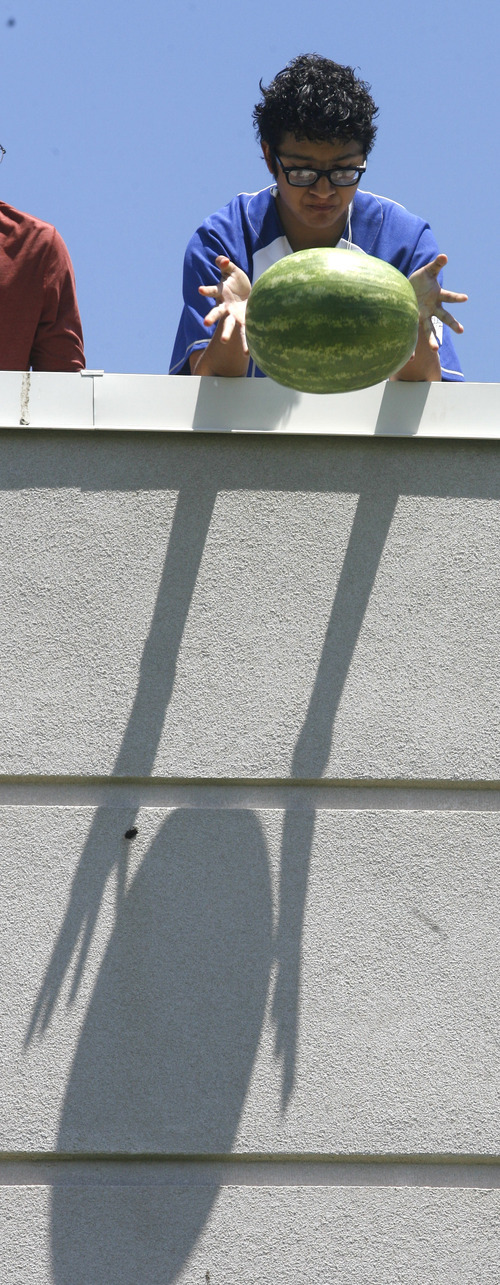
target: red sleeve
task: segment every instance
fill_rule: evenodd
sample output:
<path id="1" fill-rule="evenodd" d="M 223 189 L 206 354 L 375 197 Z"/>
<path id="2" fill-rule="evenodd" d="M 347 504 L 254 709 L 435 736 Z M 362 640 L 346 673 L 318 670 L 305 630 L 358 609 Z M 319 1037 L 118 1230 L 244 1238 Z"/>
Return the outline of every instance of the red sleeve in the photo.
<path id="1" fill-rule="evenodd" d="M 73 270 L 68 251 L 63 240 L 54 227 L 44 267 L 43 304 L 30 355 L 30 365 L 34 371 L 49 371 L 66 372 L 77 371 L 85 367 L 82 327 L 78 308 Z"/>

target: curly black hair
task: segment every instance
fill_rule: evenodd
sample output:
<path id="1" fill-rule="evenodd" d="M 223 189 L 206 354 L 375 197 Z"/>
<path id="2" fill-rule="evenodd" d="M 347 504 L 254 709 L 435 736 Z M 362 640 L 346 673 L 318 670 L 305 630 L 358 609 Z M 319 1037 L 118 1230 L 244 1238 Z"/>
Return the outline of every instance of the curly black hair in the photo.
<path id="1" fill-rule="evenodd" d="M 352 139 L 360 143 L 365 155 L 371 150 L 377 132 L 373 120 L 378 110 L 369 92 L 370 86 L 355 76 L 353 69 L 316 54 L 306 54 L 298 56 L 276 75 L 267 88 L 259 81 L 263 100 L 254 107 L 253 122 L 259 139 L 268 143 L 272 151 L 279 150 L 283 135 L 288 132 L 300 139 L 306 138 L 312 141 L 348 141 Z"/>

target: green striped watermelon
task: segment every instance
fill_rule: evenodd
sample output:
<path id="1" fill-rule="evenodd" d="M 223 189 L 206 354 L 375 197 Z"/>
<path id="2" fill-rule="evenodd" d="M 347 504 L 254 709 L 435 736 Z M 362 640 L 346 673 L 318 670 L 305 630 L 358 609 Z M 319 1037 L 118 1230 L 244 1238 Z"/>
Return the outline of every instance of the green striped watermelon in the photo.
<path id="1" fill-rule="evenodd" d="M 249 297 L 246 315 L 246 333 L 251 356 L 262 371 L 279 383 L 305 392 L 328 393 L 360 389 L 380 382 L 401 368 L 413 353 L 417 341 L 418 307 L 412 284 L 396 268 L 374 257 L 337 248 L 317 248 L 297 252 L 283 258 L 269 268 L 256 282 Z"/>

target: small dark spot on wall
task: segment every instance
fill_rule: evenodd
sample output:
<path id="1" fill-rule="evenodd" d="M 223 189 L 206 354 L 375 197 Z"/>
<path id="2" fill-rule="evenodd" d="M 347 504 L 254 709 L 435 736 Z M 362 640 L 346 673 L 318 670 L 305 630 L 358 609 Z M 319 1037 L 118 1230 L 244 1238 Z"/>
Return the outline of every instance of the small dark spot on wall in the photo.
<path id="1" fill-rule="evenodd" d="M 127 840 L 131 840 L 135 838 L 138 834 L 138 830 L 135 826 L 130 828 L 126 831 L 124 836 Z"/>
<path id="2" fill-rule="evenodd" d="M 416 918 L 432 932 L 444 940 L 447 940 L 447 934 L 443 928 L 436 922 L 420 911 L 418 909 L 414 908 L 413 912 Z"/>

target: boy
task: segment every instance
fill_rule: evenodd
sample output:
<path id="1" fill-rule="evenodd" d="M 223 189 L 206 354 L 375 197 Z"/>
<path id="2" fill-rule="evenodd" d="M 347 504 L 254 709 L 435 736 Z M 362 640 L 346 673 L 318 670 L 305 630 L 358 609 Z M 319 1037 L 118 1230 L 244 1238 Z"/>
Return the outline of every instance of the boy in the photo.
<path id="1" fill-rule="evenodd" d="M 241 194 L 203 223 L 189 243 L 184 264 L 184 308 L 176 339 L 170 372 L 227 376 L 262 375 L 249 356 L 245 335 L 245 310 L 252 283 L 277 259 L 307 247 L 336 246 L 373 255 L 393 264 L 412 281 L 419 306 L 420 324 L 415 354 L 394 378 L 402 380 L 461 380 L 463 376 L 448 331 L 462 332 L 463 326 L 443 307 L 444 303 L 465 301 L 466 296 L 443 290 L 438 277 L 447 257 L 440 253 L 428 224 L 392 201 L 357 189 L 377 132 L 373 121 L 377 111 L 368 87 L 351 69 L 314 54 L 298 56 L 275 77 L 254 109 L 253 118 L 273 184 L 261 192 Z M 204 314 L 203 296 L 211 300 L 212 307 Z"/>

